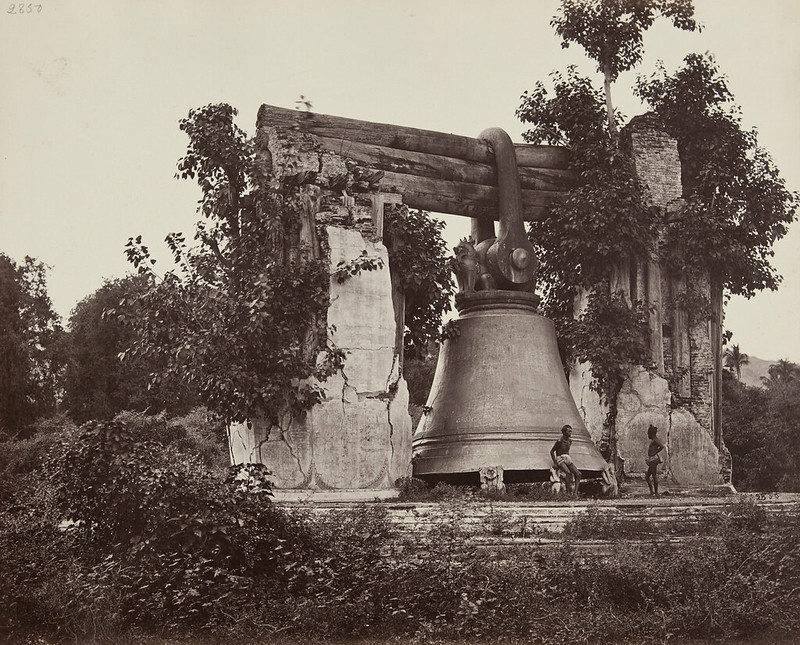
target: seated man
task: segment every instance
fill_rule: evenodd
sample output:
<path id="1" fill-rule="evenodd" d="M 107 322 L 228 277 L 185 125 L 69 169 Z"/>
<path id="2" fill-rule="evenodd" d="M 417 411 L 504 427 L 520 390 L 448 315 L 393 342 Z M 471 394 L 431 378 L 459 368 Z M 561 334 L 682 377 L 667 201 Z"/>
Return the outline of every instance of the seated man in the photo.
<path id="1" fill-rule="evenodd" d="M 569 453 L 572 443 L 571 439 L 572 429 L 568 424 L 561 427 L 562 437 L 556 441 L 550 452 L 550 455 L 556 467 L 560 469 L 567 474 L 568 480 L 573 479 L 572 486 L 568 485 L 568 490 L 573 496 L 577 497 L 581 476 L 580 472 L 571 459 Z"/>

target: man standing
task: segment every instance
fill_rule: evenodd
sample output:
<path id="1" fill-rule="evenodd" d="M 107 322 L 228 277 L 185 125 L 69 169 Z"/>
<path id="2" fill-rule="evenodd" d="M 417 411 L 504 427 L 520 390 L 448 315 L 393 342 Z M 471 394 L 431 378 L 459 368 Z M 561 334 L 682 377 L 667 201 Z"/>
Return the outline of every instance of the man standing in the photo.
<path id="1" fill-rule="evenodd" d="M 646 461 L 648 468 L 645 477 L 651 494 L 657 496 L 659 483 L 657 469 L 659 464 L 663 462 L 661 452 L 665 450 L 665 446 L 657 436 L 657 427 L 651 424 L 648 429 L 647 433 L 650 440 Z"/>
<path id="2" fill-rule="evenodd" d="M 573 496 L 577 497 L 581 476 L 580 470 L 574 464 L 569 454 L 572 442 L 571 438 L 572 430 L 571 426 L 567 424 L 561 428 L 562 437 L 556 441 L 550 452 L 551 459 L 556 467 L 566 473 L 568 481 L 572 481 L 572 485 L 568 484 L 568 490 Z"/>

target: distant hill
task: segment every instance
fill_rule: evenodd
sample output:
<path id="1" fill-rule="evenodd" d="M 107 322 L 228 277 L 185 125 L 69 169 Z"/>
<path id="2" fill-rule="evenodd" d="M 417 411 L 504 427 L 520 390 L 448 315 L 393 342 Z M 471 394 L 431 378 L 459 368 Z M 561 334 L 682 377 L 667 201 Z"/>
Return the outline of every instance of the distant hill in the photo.
<path id="1" fill-rule="evenodd" d="M 748 364 L 743 365 L 741 371 L 741 382 L 746 385 L 751 386 L 762 386 L 763 384 L 761 377 L 768 377 L 768 369 L 770 365 L 775 364 L 778 360 L 766 360 L 750 355 Z"/>

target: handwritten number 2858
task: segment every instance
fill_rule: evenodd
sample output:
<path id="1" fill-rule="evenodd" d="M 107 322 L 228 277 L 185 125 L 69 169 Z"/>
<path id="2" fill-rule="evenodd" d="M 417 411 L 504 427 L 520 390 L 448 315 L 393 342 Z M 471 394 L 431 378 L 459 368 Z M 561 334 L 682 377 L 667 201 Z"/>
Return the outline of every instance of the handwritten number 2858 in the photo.
<path id="1" fill-rule="evenodd" d="M 39 13 L 42 11 L 42 4 L 30 4 L 18 3 L 9 5 L 7 12 L 9 14 L 23 14 L 27 13 L 29 14 L 34 12 Z"/>

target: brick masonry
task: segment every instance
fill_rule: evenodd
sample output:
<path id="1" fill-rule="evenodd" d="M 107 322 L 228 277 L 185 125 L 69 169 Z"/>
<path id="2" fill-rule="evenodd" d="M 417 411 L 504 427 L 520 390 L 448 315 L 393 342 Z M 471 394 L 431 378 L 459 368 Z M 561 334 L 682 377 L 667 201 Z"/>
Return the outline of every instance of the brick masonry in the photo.
<path id="1" fill-rule="evenodd" d="M 661 255 L 661 249 L 653 249 L 650 257 L 632 264 L 627 292 L 635 299 L 643 299 L 652 309 L 650 321 L 653 369 L 632 368 L 617 400 L 618 412 L 612 440 L 625 476 L 641 478 L 646 470 L 644 457 L 648 443 L 647 428 L 651 423 L 659 427 L 659 436 L 667 443 L 668 457 L 662 467 L 667 478 L 672 484 L 694 486 L 722 483 L 726 479 L 720 459 L 721 433 L 718 418 L 718 387 L 720 323 L 719 305 L 721 294 L 714 291 L 707 271 L 689 273 L 668 268 Z M 645 186 L 649 201 L 666 216 L 682 208 L 681 165 L 676 142 L 665 133 L 655 116 L 648 114 L 633 119 L 623 133 L 623 145 L 632 156 L 637 175 Z M 603 427 L 608 408 L 588 387 L 591 374 L 585 365 L 573 367 L 570 383 L 574 398 L 595 441 L 603 439 Z"/>

